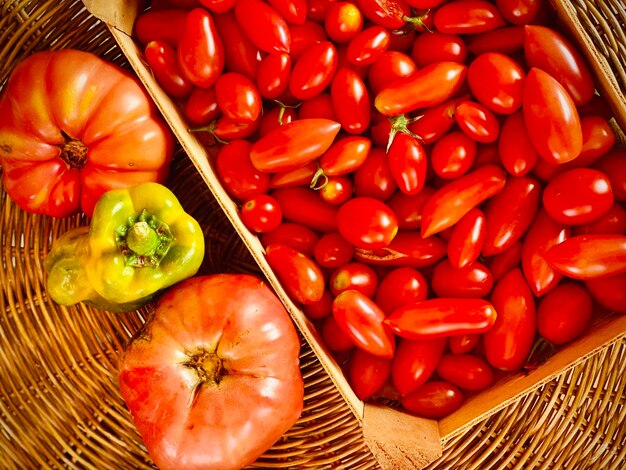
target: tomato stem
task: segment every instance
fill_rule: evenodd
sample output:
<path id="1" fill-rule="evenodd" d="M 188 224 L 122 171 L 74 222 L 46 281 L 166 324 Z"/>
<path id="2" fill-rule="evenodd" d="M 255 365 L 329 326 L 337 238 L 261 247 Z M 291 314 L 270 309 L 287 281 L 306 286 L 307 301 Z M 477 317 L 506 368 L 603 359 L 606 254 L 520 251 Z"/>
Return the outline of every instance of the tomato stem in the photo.
<path id="1" fill-rule="evenodd" d="M 313 176 L 309 186 L 314 190 L 321 190 L 327 185 L 329 180 L 327 175 L 325 174 L 323 168 L 319 167 L 316 172 Z M 318 184 L 318 180 L 323 179 L 322 184 Z"/>
<path id="2" fill-rule="evenodd" d="M 407 134 L 421 142 L 423 142 L 422 138 L 408 129 L 408 125 L 423 117 L 420 115 L 413 118 L 408 118 L 406 115 L 402 114 L 400 115 L 388 117 L 391 124 L 391 128 L 386 148 L 387 153 L 390 148 L 397 133 L 399 132 Z"/>

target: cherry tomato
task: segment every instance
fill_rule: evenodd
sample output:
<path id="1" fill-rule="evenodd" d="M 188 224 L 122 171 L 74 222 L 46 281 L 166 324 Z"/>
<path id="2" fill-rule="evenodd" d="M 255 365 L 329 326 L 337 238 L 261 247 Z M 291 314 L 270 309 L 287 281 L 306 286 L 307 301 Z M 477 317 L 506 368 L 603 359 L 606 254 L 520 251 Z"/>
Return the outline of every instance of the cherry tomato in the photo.
<path id="1" fill-rule="evenodd" d="M 303 100 L 298 108 L 298 114 L 301 119 L 318 118 L 322 118 L 337 121 L 337 117 L 334 110 L 329 92 L 323 92 L 307 100 Z"/>
<path id="2" fill-rule="evenodd" d="M 299 186 L 311 186 L 311 182 L 315 179 L 318 168 L 317 162 L 314 160 L 304 165 L 295 169 L 271 173 L 270 184 L 271 189 L 279 188 Z"/>
<path id="3" fill-rule="evenodd" d="M 418 67 L 422 68 L 433 63 L 445 61 L 465 63 L 467 58 L 467 49 L 464 40 L 460 35 L 443 33 L 434 30 L 432 33 L 418 35 L 413 43 L 411 51 L 411 56 Z"/>
<path id="4" fill-rule="evenodd" d="M 234 10 L 221 14 L 214 14 L 215 26 L 221 38 L 228 38 L 228 40 L 223 42 L 225 66 L 225 70 L 243 74 L 252 79 L 256 77 L 258 67 L 260 60 L 260 50 L 245 34 L 235 16 Z"/>
<path id="5" fill-rule="evenodd" d="M 278 201 L 282 209 L 284 218 L 292 222 L 299 223 L 313 230 L 324 232 L 337 232 L 337 217 L 338 207 L 323 200 L 318 196 L 317 192 L 309 188 L 297 187 L 284 188 L 274 189 L 271 193 Z"/>
<path id="6" fill-rule="evenodd" d="M 620 274 L 585 280 L 584 284 L 596 302 L 603 307 L 611 311 L 619 313 L 626 313 L 626 272 Z"/>
<path id="7" fill-rule="evenodd" d="M 328 38 L 337 43 L 342 43 L 350 40 L 361 31 L 364 21 L 363 15 L 359 9 L 354 3 L 345 1 L 339 1 L 330 5 L 324 19 L 324 25 Z"/>
<path id="8" fill-rule="evenodd" d="M 591 222 L 584 224 L 574 226 L 574 235 L 593 234 L 626 234 L 626 211 L 619 202 L 615 202 L 607 212 L 603 216 Z"/>
<path id="9" fill-rule="evenodd" d="M 341 176 L 332 176 L 328 177 L 324 186 L 319 191 L 320 197 L 327 202 L 337 205 L 343 204 L 353 196 L 354 189 L 352 179 L 347 176 L 343 175 Z"/>
<path id="10" fill-rule="evenodd" d="M 406 267 L 401 267 L 390 270 L 380 281 L 375 296 L 375 301 L 383 311 L 387 314 L 405 305 L 426 299 L 428 295 L 428 282 L 422 273 L 414 268 Z"/>
<path id="11" fill-rule="evenodd" d="M 521 256 L 522 267 L 525 278 L 534 294 L 539 297 L 545 294 L 555 287 L 562 280 L 562 275 L 549 264 L 544 257 L 545 252 L 553 246 L 558 244 L 570 237 L 571 233 L 570 227 L 551 218 L 542 207 L 537 213 L 534 220 L 531 224 L 524 239 Z"/>
<path id="12" fill-rule="evenodd" d="M 373 94 L 377 94 L 383 87 L 395 80 L 412 74 L 417 70 L 417 66 L 411 57 L 407 54 L 403 52 L 392 50 L 387 50 L 374 62 L 373 62 L 369 68 L 367 77 L 370 89 Z"/>
<path id="13" fill-rule="evenodd" d="M 390 34 L 387 29 L 377 25 L 373 25 L 364 29 L 352 38 L 348 44 L 346 54 L 347 61 L 352 64 L 357 65 L 368 65 L 373 63 L 379 59 L 386 51 L 390 42 Z"/>
<path id="14" fill-rule="evenodd" d="M 268 2 L 285 20 L 288 24 L 302 24 L 306 21 L 307 9 L 307 4 L 306 0 L 268 0 Z"/>
<path id="15" fill-rule="evenodd" d="M 554 78 L 540 69 L 532 68 L 527 76 L 523 94 L 523 112 L 526 126 L 530 139 L 541 157 L 553 163 L 564 163 L 574 159 L 581 153 L 583 141 L 580 119 L 575 104 L 563 86 Z"/>
<path id="16" fill-rule="evenodd" d="M 198 0 L 199 3 L 210 11 L 214 13 L 223 13 L 231 10 L 236 2 L 236 0 Z"/>
<path id="17" fill-rule="evenodd" d="M 401 403 L 404 408 L 409 412 L 425 418 L 434 419 L 440 419 L 451 414 L 459 408 L 463 401 L 463 396 L 460 390 L 455 386 L 445 381 L 437 380 L 426 383 L 410 394 L 402 398 Z"/>
<path id="18" fill-rule="evenodd" d="M 387 152 L 387 157 L 390 170 L 399 190 L 406 194 L 413 195 L 419 193 L 424 186 L 426 178 L 427 168 L 427 157 L 425 149 L 415 137 L 405 133 L 401 133 L 396 135 Z"/>
<path id="19" fill-rule="evenodd" d="M 284 244 L 308 256 L 313 256 L 315 247 L 318 242 L 320 237 L 311 229 L 303 225 L 290 222 L 282 222 L 279 226 L 269 232 L 261 234 L 261 242 L 264 247 L 274 244 Z"/>
<path id="20" fill-rule="evenodd" d="M 336 73 L 331 83 L 330 92 L 334 112 L 344 131 L 350 134 L 362 134 L 369 128 L 371 117 L 370 99 L 367 87 L 365 83 L 357 73 L 348 68 L 342 67 Z"/>
<path id="21" fill-rule="evenodd" d="M 185 28 L 177 47 L 178 62 L 182 73 L 188 80 L 199 87 L 208 88 L 214 84 L 223 71 L 225 58 L 223 44 L 215 25 L 212 15 L 206 10 L 202 8 L 195 8 L 188 13 L 186 17 Z"/>
<path id="22" fill-rule="evenodd" d="M 270 99 L 276 99 L 283 95 L 288 88 L 290 79 L 291 69 L 291 56 L 286 53 L 273 53 L 267 55 L 264 59 L 259 62 L 256 75 L 256 83 L 259 92 L 263 98 Z"/>
<path id="23" fill-rule="evenodd" d="M 379 391 L 387 382 L 391 373 L 391 369 L 392 359 L 376 356 L 357 348 L 353 352 L 349 360 L 347 372 L 348 379 L 353 390 L 357 397 L 362 400 L 366 400 Z"/>
<path id="24" fill-rule="evenodd" d="M 467 354 L 444 354 L 441 358 L 436 369 L 438 376 L 445 380 L 462 389 L 473 391 L 481 390 L 486 388 L 494 382 L 494 374 L 489 364 L 483 359 L 478 356 Z"/>
<path id="25" fill-rule="evenodd" d="M 622 273 L 626 271 L 626 235 L 604 234 L 590 234 L 573 236 L 556 245 L 552 246 L 544 255 L 546 260 L 554 269 L 571 278 L 585 280 Z"/>
<path id="26" fill-rule="evenodd" d="M 565 224 L 580 224 L 590 222 L 597 219 L 608 211 L 612 207 L 614 199 L 609 177 L 599 170 L 588 168 L 573 168 L 557 175 L 547 184 L 543 193 L 543 205 L 549 215 L 554 219 Z"/>
<path id="27" fill-rule="evenodd" d="M 378 285 L 378 278 L 373 268 L 363 263 L 357 262 L 351 262 L 343 265 L 336 269 L 331 275 L 329 281 L 329 286 L 331 293 L 335 296 L 347 290 L 355 290 L 368 297 L 373 298 Z"/>
<path id="28" fill-rule="evenodd" d="M 425 186 L 420 192 L 414 195 L 409 195 L 399 191 L 393 194 L 386 202 L 394 212 L 398 218 L 399 230 L 416 230 L 420 228 L 421 222 L 421 216 L 422 208 L 425 203 L 434 193 L 435 189 L 429 186 Z"/>
<path id="29" fill-rule="evenodd" d="M 449 260 L 445 259 L 435 265 L 432 276 L 431 283 L 431 287 L 436 296 L 440 297 L 459 298 L 481 298 L 485 297 L 490 293 L 493 286 L 493 278 L 488 268 L 483 264 L 477 261 L 463 268 L 456 268 L 451 264 Z"/>
<path id="30" fill-rule="evenodd" d="M 347 136 L 343 137 L 339 137 L 323 155 L 319 159 L 319 166 L 327 176 L 336 176 L 345 175 L 358 169 L 366 160 L 369 156 L 372 145 L 370 138 L 362 136 Z"/>
<path id="31" fill-rule="evenodd" d="M 431 198 L 425 203 L 422 212 L 421 230 L 422 236 L 427 237 L 439 232 L 453 225 L 472 209 L 499 192 L 504 188 L 506 180 L 506 174 L 500 167 L 491 164 L 483 166 L 456 179 L 451 181 L 435 192 Z"/>
<path id="32" fill-rule="evenodd" d="M 608 176 L 615 200 L 622 202 L 626 201 L 626 150 L 618 148 L 614 148 L 595 163 L 594 168 L 598 169 Z"/>
<path id="33" fill-rule="evenodd" d="M 322 235 L 314 246 L 313 253 L 315 259 L 318 264 L 325 268 L 339 268 L 349 263 L 352 259 L 354 254 L 354 247 L 338 233 L 334 232 Z"/>
<path id="34" fill-rule="evenodd" d="M 283 125 L 293 122 L 299 118 L 297 111 L 291 107 L 277 106 L 263 109 L 263 114 L 261 120 L 259 131 L 259 136 L 262 137 L 268 134 Z"/>
<path id="35" fill-rule="evenodd" d="M 290 55 L 293 63 L 297 60 L 308 47 L 316 43 L 328 40 L 328 38 L 324 28 L 321 24 L 309 18 L 301 25 L 297 25 L 293 24 L 289 26 L 291 40 Z"/>
<path id="36" fill-rule="evenodd" d="M 448 259 L 451 265 L 457 269 L 467 267 L 477 260 L 481 252 L 485 236 L 485 214 L 478 208 L 474 208 L 466 214 L 452 227 L 452 231 L 448 242 L 447 249 Z"/>
<path id="37" fill-rule="evenodd" d="M 301 304 L 310 304 L 315 303 L 321 300 L 324 293 L 325 280 L 324 275 L 320 268 L 311 258 L 296 250 L 284 244 L 270 244 L 265 249 L 265 256 L 268 263 L 289 295 L 297 302 Z"/>
<path id="38" fill-rule="evenodd" d="M 332 314 L 325 317 L 322 327 L 322 338 L 326 346 L 332 351 L 341 353 L 348 352 L 355 349 L 355 346 L 352 340 L 339 326 L 333 315 Z"/>
<path id="39" fill-rule="evenodd" d="M 281 53 L 290 53 L 291 40 L 289 27 L 287 23 L 280 13 L 269 4 L 259 0 L 237 0 L 234 9 L 235 16 L 241 28 L 253 44 L 261 50 L 268 53 L 276 52 Z"/>
<path id="40" fill-rule="evenodd" d="M 337 226 L 340 234 L 355 247 L 365 249 L 378 249 L 388 246 L 398 232 L 398 221 L 396 216 L 390 208 L 382 201 L 369 197 L 355 197 L 341 205 L 337 214 Z"/>
<path id="41" fill-rule="evenodd" d="M 467 36 L 465 41 L 467 50 L 475 56 L 489 52 L 496 52 L 508 55 L 516 53 L 523 50 L 524 38 L 524 30 L 523 26 L 504 26 L 500 28 L 482 33 L 475 34 Z"/>
<path id="42" fill-rule="evenodd" d="M 522 253 L 522 242 L 518 241 L 502 252 L 492 256 L 487 259 L 487 265 L 492 275 L 494 283 L 500 280 L 502 276 L 520 265 Z"/>
<path id="43" fill-rule="evenodd" d="M 262 106 L 262 98 L 256 85 L 251 79 L 242 74 L 234 72 L 229 72 L 221 74 L 215 83 L 216 96 L 218 104 L 224 115 L 236 122 L 243 122 L 245 123 L 254 121 L 260 117 Z"/>
<path id="44" fill-rule="evenodd" d="M 465 65 L 452 62 L 438 62 L 430 65 L 406 77 L 401 78 L 392 82 L 383 88 L 375 97 L 374 104 L 378 111 L 387 116 L 394 116 L 404 114 L 420 108 L 426 108 L 438 105 L 448 100 L 458 91 L 465 80 L 467 69 Z"/>
<path id="45" fill-rule="evenodd" d="M 542 0 L 496 0 L 496 5 L 499 11 L 505 20 L 512 24 L 519 25 L 526 25 L 535 22 L 541 12 L 542 6 Z"/>
<path id="46" fill-rule="evenodd" d="M 541 69 L 561 84 L 576 105 L 582 105 L 590 101 L 595 92 L 595 84 L 591 72 L 584 59 L 573 44 L 557 31 L 549 27 L 538 25 L 528 25 L 524 27 L 525 33 L 524 49 L 525 57 L 529 67 Z"/>
<path id="47" fill-rule="evenodd" d="M 473 350 L 480 341 L 482 335 L 476 334 L 468 334 L 464 335 L 451 336 L 448 340 L 448 344 L 450 351 L 454 354 L 464 354 L 469 352 Z"/>
<path id="48" fill-rule="evenodd" d="M 490 109 L 478 103 L 471 101 L 463 101 L 456 106 L 455 113 L 455 118 L 456 122 L 462 131 L 477 142 L 488 143 L 495 142 L 498 138 L 500 130 L 500 124 L 498 119 Z"/>
<path id="49" fill-rule="evenodd" d="M 443 258 L 446 253 L 446 243 L 440 238 L 435 236 L 423 238 L 419 232 L 415 231 L 399 231 L 390 243 L 385 247 L 381 249 L 361 249 L 357 248 L 355 251 L 355 259 L 373 265 L 395 267 L 410 267 L 419 268 L 432 265 Z"/>
<path id="50" fill-rule="evenodd" d="M 187 98 L 184 108 L 184 113 L 185 117 L 189 123 L 195 126 L 202 126 L 207 125 L 215 120 L 220 116 L 221 112 L 218 105 L 214 87 L 208 88 L 194 87 Z"/>
<path id="51" fill-rule="evenodd" d="M 261 171 L 272 172 L 285 171 L 303 166 L 319 157 L 330 147 L 341 127 L 338 122 L 322 119 L 301 119 L 281 126 L 255 142 L 251 148 L 250 157 L 255 167 Z"/>
<path id="52" fill-rule="evenodd" d="M 547 340 L 556 345 L 565 344 L 581 336 L 590 327 L 593 313 L 592 297 L 583 285 L 573 282 L 565 282 L 560 284 L 542 298 L 537 306 L 537 328 L 540 335 Z"/>
<path id="53" fill-rule="evenodd" d="M 301 306 L 302 311 L 308 318 L 316 320 L 324 319 L 328 317 L 332 312 L 332 305 L 333 297 L 329 291 L 325 289 L 321 299 L 317 302 Z"/>
<path id="54" fill-rule="evenodd" d="M 485 0 L 458 0 L 442 4 L 436 11 L 434 17 L 434 24 L 436 29 L 442 33 L 457 34 L 474 34 L 492 30 L 502 27 L 506 24 L 496 6 L 492 3 Z"/>
<path id="55" fill-rule="evenodd" d="M 387 358 L 393 358 L 395 350 L 395 339 L 392 331 L 384 322 L 385 316 L 382 310 L 370 298 L 355 290 L 346 290 L 335 297 L 332 309 L 333 316 L 341 329 L 352 341 L 357 347 L 376 356 Z"/>
<path id="56" fill-rule="evenodd" d="M 139 42 L 145 46 L 151 41 L 155 40 L 164 41 L 174 48 L 176 48 L 184 31 L 188 10 L 180 8 L 170 8 L 159 10 L 152 9 L 144 12 L 138 16 L 134 26 L 134 32 Z"/>
<path id="57" fill-rule="evenodd" d="M 276 200 L 271 196 L 267 194 L 257 194 L 245 200 L 242 204 L 240 215 L 242 221 L 247 228 L 253 232 L 262 233 L 269 232 L 277 228 L 282 223 L 282 211 Z"/>
<path id="58" fill-rule="evenodd" d="M 176 52 L 173 46 L 163 40 L 152 40 L 146 46 L 144 52 L 146 61 L 154 75 L 155 79 L 167 94 L 176 98 L 182 98 L 187 96 L 192 92 L 193 85 L 182 73 L 179 66 Z"/>
<path id="59" fill-rule="evenodd" d="M 355 195 L 359 197 L 370 197 L 385 201 L 396 191 L 397 185 L 391 171 L 385 150 L 374 146 L 365 160 L 356 170 L 353 175 L 354 181 Z"/>
<path id="60" fill-rule="evenodd" d="M 412 392 L 421 386 L 432 376 L 435 371 L 440 358 L 443 354 L 446 346 L 446 340 L 442 338 L 433 339 L 415 340 L 401 339 L 398 343 L 391 367 L 391 379 L 394 386 L 401 395 L 405 396 Z"/>
<path id="61" fill-rule="evenodd" d="M 323 41 L 309 46 L 294 63 L 289 84 L 289 90 L 292 95 L 300 100 L 310 99 L 323 91 L 331 82 L 334 76 L 338 66 L 338 55 L 335 46 L 329 41 Z"/>
<path id="62" fill-rule="evenodd" d="M 499 313 L 489 301 L 478 298 L 433 298 L 402 307 L 394 311 L 385 321 L 397 335 L 404 338 L 413 339 L 439 338 L 470 333 L 483 333 L 490 330 L 493 326 Z"/>
<path id="63" fill-rule="evenodd" d="M 509 177 L 503 190 L 487 201 L 484 212 L 486 219 L 484 242 L 482 252 L 483 256 L 490 256 L 503 252 L 522 237 L 534 219 L 541 201 L 542 187 L 538 181 L 527 176 Z"/>
<path id="64" fill-rule="evenodd" d="M 512 176 L 523 176 L 530 172 L 535 166 L 539 158 L 539 154 L 530 140 L 524 119 L 522 110 L 518 110 L 512 114 L 506 116 L 501 127 L 500 136 L 498 140 L 498 148 L 501 164 Z"/>
<path id="65" fill-rule="evenodd" d="M 222 146 L 218 152 L 215 159 L 216 172 L 221 182 L 226 190 L 232 197 L 241 201 L 245 200 L 253 196 L 267 192 L 269 185 L 269 175 L 256 169 L 252 164 L 250 157 L 250 150 L 252 145 L 249 141 L 238 139 L 232 141 L 227 145 Z"/>
<path id="66" fill-rule="evenodd" d="M 496 113 L 503 114 L 512 114 L 521 107 L 523 100 L 526 75 L 520 64 L 505 54 L 494 52 L 488 52 L 478 55 L 471 63 L 468 70 L 468 82 L 470 90 L 477 101 Z"/>
<path id="67" fill-rule="evenodd" d="M 477 152 L 477 144 L 475 140 L 462 131 L 452 130 L 435 142 L 431 149 L 430 161 L 433 172 L 438 176 L 446 180 L 450 180 L 458 178 L 468 172 L 474 164 Z"/>
<path id="68" fill-rule="evenodd" d="M 457 104 L 463 101 L 465 97 L 461 98 L 454 98 L 432 107 L 427 108 L 421 111 L 419 117 L 415 120 L 409 123 L 407 127 L 412 133 L 418 135 L 424 144 L 431 144 L 437 141 L 446 134 L 456 124 L 455 116 L 455 112 Z"/>
<path id="69" fill-rule="evenodd" d="M 508 371 L 513 371 L 521 369 L 529 355 L 535 338 L 536 330 L 536 310 L 534 297 L 520 269 L 516 268 L 504 275 L 495 285 L 491 297 L 491 301 L 497 314 L 493 327 L 485 333 L 483 337 L 487 361 L 495 368 Z"/>

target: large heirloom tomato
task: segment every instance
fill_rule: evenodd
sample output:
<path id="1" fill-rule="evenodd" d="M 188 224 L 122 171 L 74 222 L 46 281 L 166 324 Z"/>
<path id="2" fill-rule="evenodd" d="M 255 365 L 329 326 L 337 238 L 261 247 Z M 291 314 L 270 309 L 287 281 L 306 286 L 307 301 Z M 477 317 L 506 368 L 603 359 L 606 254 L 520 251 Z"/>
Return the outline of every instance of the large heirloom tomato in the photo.
<path id="1" fill-rule="evenodd" d="M 298 419 L 302 411 L 304 388 L 299 366 L 299 339 L 292 322 L 279 300 L 262 280 L 252 275 L 218 274 L 192 278 L 170 289 L 160 300 L 152 317 L 135 336 L 126 350 L 120 365 L 120 390 L 152 459 L 160 469 L 201 468 L 240 468 L 253 462 L 278 440 Z"/>
<path id="2" fill-rule="evenodd" d="M 0 100 L 0 161 L 5 189 L 14 201 L 25 211 L 64 218 L 81 210 L 89 217 L 97 200 L 107 190 L 131 186 L 148 181 L 163 182 L 167 175 L 173 147 L 173 137 L 149 97 L 138 81 L 117 67 L 89 53 L 73 50 L 34 53 L 15 68 Z"/>

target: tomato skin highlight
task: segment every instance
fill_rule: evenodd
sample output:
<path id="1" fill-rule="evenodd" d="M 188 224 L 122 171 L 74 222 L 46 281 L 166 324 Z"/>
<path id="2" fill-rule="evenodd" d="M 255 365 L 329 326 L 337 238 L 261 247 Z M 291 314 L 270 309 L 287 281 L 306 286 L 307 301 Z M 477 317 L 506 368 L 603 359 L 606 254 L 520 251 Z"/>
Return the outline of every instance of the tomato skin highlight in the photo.
<path id="1" fill-rule="evenodd" d="M 284 18 L 271 6 L 261 0 L 237 0 L 234 9 L 235 16 L 241 28 L 255 46 L 265 52 L 290 53 L 291 39 L 288 25 Z"/>
<path id="2" fill-rule="evenodd" d="M 390 169 L 399 190 L 406 194 L 413 195 L 419 193 L 423 188 L 425 183 L 427 171 L 427 158 L 426 151 L 416 138 L 404 133 L 395 136 L 392 143 L 387 152 L 387 156 Z"/>
<path id="3" fill-rule="evenodd" d="M 385 321 L 398 336 L 409 339 L 421 339 L 438 338 L 473 333 L 484 333 L 492 328 L 497 316 L 496 311 L 490 302 L 484 299 L 466 298 L 434 298 L 401 307 L 393 312 Z"/>
<path id="4" fill-rule="evenodd" d="M 183 98 L 189 95 L 192 91 L 193 85 L 182 73 L 179 67 L 176 51 L 173 47 L 163 40 L 155 40 L 148 42 L 143 53 L 150 68 L 154 73 L 156 80 L 166 93 L 174 97 Z"/>
<path id="5" fill-rule="evenodd" d="M 515 371 L 521 369 L 529 356 L 536 334 L 536 309 L 534 297 L 519 268 L 515 268 L 501 278 L 499 282 L 495 285 L 490 298 L 497 315 L 495 323 L 491 329 L 485 333 L 483 338 L 486 356 L 489 363 L 495 368 L 507 371 Z"/>
<path id="6" fill-rule="evenodd" d="M 450 264 L 456 268 L 462 268 L 471 264 L 476 261 L 480 254 L 483 246 L 485 235 L 485 214 L 479 208 L 474 208 L 467 213 L 456 223 L 452 229 L 451 235 L 448 241 L 447 250 L 448 257 Z"/>
<path id="7" fill-rule="evenodd" d="M 392 330 L 384 323 L 385 315 L 375 302 L 360 292 L 353 290 L 346 290 L 335 297 L 332 306 L 332 313 L 335 320 L 343 332 L 351 339 L 355 346 L 373 355 L 389 359 L 393 357 L 395 350 L 395 340 Z"/>
<path id="8" fill-rule="evenodd" d="M 366 400 L 379 391 L 387 382 L 391 373 L 391 359 L 376 356 L 358 348 L 355 348 L 349 360 L 347 374 L 351 386 L 358 398 L 362 400 Z"/>
<path id="9" fill-rule="evenodd" d="M 564 275 L 574 279 L 585 280 L 614 275 L 626 272 L 626 235 L 602 234 L 590 234 L 573 236 L 562 242 L 551 247 L 544 255 L 548 263 L 555 269 Z"/>
<path id="10" fill-rule="evenodd" d="M 436 10 L 434 17 L 434 24 L 436 29 L 440 32 L 451 34 L 476 34 L 496 29 L 500 27 L 505 26 L 505 22 L 496 6 L 492 3 L 485 0 L 459 0 L 451 2 L 445 3 Z"/>
<path id="11" fill-rule="evenodd" d="M 444 257 L 446 253 L 446 243 L 440 238 L 435 236 L 423 238 L 419 232 L 411 231 L 399 231 L 390 243 L 385 247 L 381 249 L 363 249 L 357 248 L 355 251 L 355 259 L 372 265 L 394 267 L 410 267 L 417 268 L 431 266 Z"/>
<path id="12" fill-rule="evenodd" d="M 434 193 L 432 197 L 425 203 L 422 211 L 421 232 L 423 237 L 428 237 L 450 227 L 460 220 L 466 213 L 503 189 L 506 182 L 506 174 L 503 169 L 495 165 L 490 164 L 481 167 L 448 183 Z"/>
<path id="13" fill-rule="evenodd" d="M 439 62 L 428 66 L 406 77 L 400 78 L 387 85 L 375 96 L 374 103 L 375 108 L 385 116 L 394 116 L 404 114 L 420 108 L 426 108 L 438 105 L 449 99 L 458 91 L 465 80 L 467 69 L 465 65 L 452 62 Z"/>

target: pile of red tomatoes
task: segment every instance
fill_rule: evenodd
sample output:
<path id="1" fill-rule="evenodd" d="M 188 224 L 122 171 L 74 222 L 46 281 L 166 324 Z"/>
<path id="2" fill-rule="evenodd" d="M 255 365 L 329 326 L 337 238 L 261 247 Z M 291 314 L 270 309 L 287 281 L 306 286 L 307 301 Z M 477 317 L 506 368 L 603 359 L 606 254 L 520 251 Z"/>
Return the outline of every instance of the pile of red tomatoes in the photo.
<path id="1" fill-rule="evenodd" d="M 240 204 L 242 222 L 260 237 L 270 266 L 294 301 L 317 325 L 326 347 L 335 354 L 359 398 L 394 397 L 409 412 L 437 419 L 459 408 L 464 396 L 490 386 L 499 373 L 522 370 L 539 338 L 557 346 L 572 341 L 588 329 L 599 311 L 626 313 L 626 152 L 618 147 L 608 104 L 597 94 L 593 76 L 580 51 L 558 30 L 546 0 L 159 0 L 136 21 L 136 36 L 144 47 L 146 60 L 163 89 L 178 103 L 191 128 L 212 134 L 218 147 L 213 165 L 226 191 Z"/>

